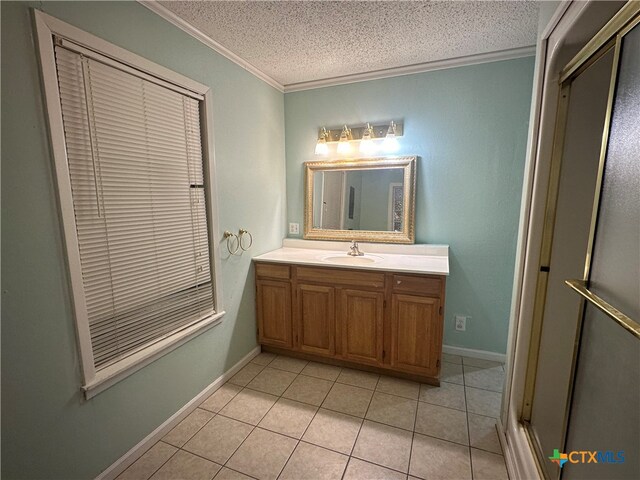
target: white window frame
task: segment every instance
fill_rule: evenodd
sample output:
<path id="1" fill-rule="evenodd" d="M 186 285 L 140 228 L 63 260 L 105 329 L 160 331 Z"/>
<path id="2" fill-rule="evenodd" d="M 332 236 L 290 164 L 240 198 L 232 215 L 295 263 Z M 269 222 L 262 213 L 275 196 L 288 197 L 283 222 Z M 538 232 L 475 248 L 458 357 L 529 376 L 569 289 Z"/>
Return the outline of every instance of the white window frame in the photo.
<path id="1" fill-rule="evenodd" d="M 215 177 L 215 162 L 213 144 L 212 93 L 209 87 L 192 80 L 35 9 L 33 11 L 42 76 L 42 88 L 44 92 L 57 187 L 59 211 L 63 230 L 71 292 L 83 378 L 82 389 L 88 399 L 212 327 L 219 324 L 224 316 L 218 229 L 218 201 Z M 214 307 L 215 311 L 211 317 L 156 342 L 100 370 L 95 370 L 84 291 L 70 181 L 54 48 L 53 35 L 73 42 L 148 75 L 203 96 L 204 100 L 200 102 L 204 173 L 206 182 L 207 218 L 209 230 Z"/>

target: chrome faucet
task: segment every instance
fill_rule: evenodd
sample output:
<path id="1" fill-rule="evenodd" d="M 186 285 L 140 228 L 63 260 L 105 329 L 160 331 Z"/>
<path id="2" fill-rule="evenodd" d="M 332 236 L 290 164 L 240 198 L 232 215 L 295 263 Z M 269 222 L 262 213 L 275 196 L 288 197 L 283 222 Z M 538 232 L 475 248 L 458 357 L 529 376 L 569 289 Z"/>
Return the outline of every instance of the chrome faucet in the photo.
<path id="1" fill-rule="evenodd" d="M 365 254 L 359 250 L 359 248 L 358 243 L 354 240 L 353 240 L 348 253 L 347 251 L 347 255 L 354 256 L 362 256 Z"/>

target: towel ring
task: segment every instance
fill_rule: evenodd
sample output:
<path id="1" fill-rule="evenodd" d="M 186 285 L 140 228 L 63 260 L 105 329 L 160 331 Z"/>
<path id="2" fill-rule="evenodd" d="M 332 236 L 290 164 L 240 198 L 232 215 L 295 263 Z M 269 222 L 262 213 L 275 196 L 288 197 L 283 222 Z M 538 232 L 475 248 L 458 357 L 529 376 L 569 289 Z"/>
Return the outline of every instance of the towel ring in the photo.
<path id="1" fill-rule="evenodd" d="M 239 237 L 235 234 L 229 231 L 224 231 L 223 235 L 227 242 L 226 243 L 229 253 L 234 256 L 239 249 L 240 247 L 240 242 Z M 236 244 L 235 249 L 232 249 L 232 237 L 236 237 Z"/>
<path id="2" fill-rule="evenodd" d="M 240 228 L 239 233 L 238 240 L 240 248 L 244 251 L 246 251 L 251 248 L 253 242 L 253 238 L 251 233 L 248 230 Z M 242 241 L 243 237 L 246 233 L 249 237 L 249 245 L 246 247 L 244 246 Z"/>

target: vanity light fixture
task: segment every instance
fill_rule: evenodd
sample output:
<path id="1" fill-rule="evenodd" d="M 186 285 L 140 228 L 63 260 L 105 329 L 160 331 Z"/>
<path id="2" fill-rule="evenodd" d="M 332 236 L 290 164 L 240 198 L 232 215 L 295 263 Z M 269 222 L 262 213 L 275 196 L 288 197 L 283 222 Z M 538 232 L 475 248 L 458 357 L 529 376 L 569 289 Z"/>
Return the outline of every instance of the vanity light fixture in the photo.
<path id="1" fill-rule="evenodd" d="M 396 136 L 396 125 L 394 121 L 391 121 L 388 128 L 387 133 L 383 142 L 383 149 L 387 152 L 396 152 L 399 148 L 399 143 Z"/>
<path id="2" fill-rule="evenodd" d="M 350 142 L 352 138 L 351 132 L 347 125 L 344 125 L 340 137 L 337 148 L 337 153 L 342 154 L 349 154 L 352 150 Z"/>
<path id="3" fill-rule="evenodd" d="M 374 138 L 374 134 L 373 129 L 369 123 L 367 123 L 361 138 L 360 145 L 359 149 L 361 153 L 366 154 L 373 154 L 376 150 L 376 146 L 373 140 Z"/>
<path id="4" fill-rule="evenodd" d="M 327 132 L 325 127 L 322 127 L 315 149 L 315 155 L 326 155 L 329 153 L 329 149 L 327 143 L 328 132 Z"/>
<path id="5" fill-rule="evenodd" d="M 360 141 L 359 152 L 365 155 L 375 154 L 378 150 L 382 149 L 388 152 L 393 152 L 399 149 L 398 137 L 403 136 L 403 121 L 382 122 L 368 123 L 352 126 L 344 125 L 341 127 L 329 128 L 321 127 L 318 132 L 318 138 L 315 149 L 315 155 L 328 156 L 332 151 L 340 155 L 350 155 L 353 151 L 353 142 Z M 337 144 L 336 151 L 332 150 L 331 144 Z"/>

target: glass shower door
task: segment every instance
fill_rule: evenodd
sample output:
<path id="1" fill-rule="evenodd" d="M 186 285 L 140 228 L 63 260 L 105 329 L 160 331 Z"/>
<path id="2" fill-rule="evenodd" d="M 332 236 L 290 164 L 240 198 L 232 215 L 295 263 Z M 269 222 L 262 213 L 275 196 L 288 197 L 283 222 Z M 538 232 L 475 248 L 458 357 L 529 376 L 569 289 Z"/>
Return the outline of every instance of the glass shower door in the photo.
<path id="1" fill-rule="evenodd" d="M 615 52 L 619 59 L 606 153 L 600 167 L 601 188 L 595 205 L 592 228 L 591 254 L 586 257 L 585 280 L 567 281 L 568 285 L 585 299 L 567 434 L 563 451 L 553 452 L 561 469 L 561 479 L 640 479 L 640 323 L 640 241 L 640 28 L 637 18 L 634 24 L 619 34 Z"/>

